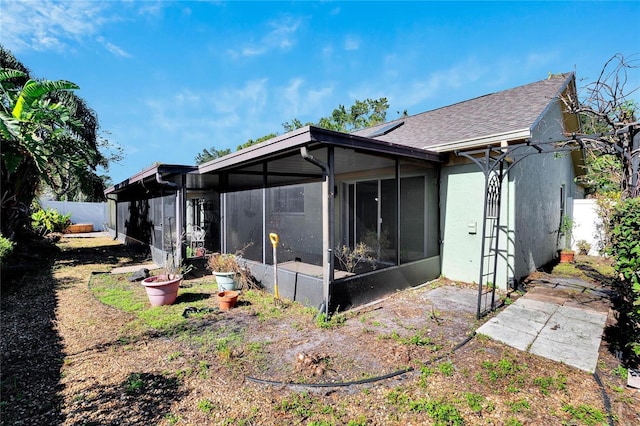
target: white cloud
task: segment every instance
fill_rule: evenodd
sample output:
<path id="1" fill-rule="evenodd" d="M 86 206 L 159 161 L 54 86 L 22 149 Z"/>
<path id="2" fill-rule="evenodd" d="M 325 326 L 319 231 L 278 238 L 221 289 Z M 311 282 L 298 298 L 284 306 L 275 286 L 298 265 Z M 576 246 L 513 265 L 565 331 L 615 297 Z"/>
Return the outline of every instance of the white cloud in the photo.
<path id="1" fill-rule="evenodd" d="M 425 101 L 441 95 L 452 89 L 457 89 L 463 86 L 470 85 L 488 73 L 491 69 L 486 65 L 479 64 L 475 59 L 471 58 L 464 62 L 456 64 L 448 69 L 433 72 L 424 79 L 415 79 L 404 87 L 399 95 L 399 99 L 395 99 L 395 104 L 399 104 L 406 108 L 412 107 Z"/>
<path id="2" fill-rule="evenodd" d="M 187 89 L 174 94 L 146 100 L 146 106 L 151 113 L 151 120 L 158 127 L 169 133 L 180 135 L 180 140 L 186 140 L 185 134 L 208 134 L 217 130 L 233 128 L 258 119 L 264 111 L 268 96 L 267 79 L 259 79 L 246 82 L 243 87 L 218 89 L 205 93 L 197 93 Z M 245 141 L 238 140 L 233 143 L 241 143 Z"/>
<path id="3" fill-rule="evenodd" d="M 63 51 L 72 49 L 74 43 L 95 39 L 108 51 L 117 57 L 131 57 L 123 48 L 112 43 L 99 34 L 107 23 L 116 19 L 107 17 L 106 12 L 111 5 L 107 2 L 81 1 L 68 1 L 56 2 L 48 0 L 38 1 L 28 1 L 2 0 L 2 14 L 0 14 L 0 25 L 3 29 L 3 44 L 15 53 L 28 50 L 43 51 Z"/>
<path id="4" fill-rule="evenodd" d="M 296 44 L 297 40 L 295 36 L 302 23 L 302 19 L 289 16 L 284 16 L 279 19 L 270 21 L 267 24 L 270 29 L 261 37 L 259 42 L 252 43 L 248 44 L 241 48 L 228 50 L 232 57 L 236 58 L 240 56 L 247 57 L 263 55 L 273 50 L 287 50 Z"/>
<path id="5" fill-rule="evenodd" d="M 296 118 L 300 119 L 304 122 L 309 121 L 317 121 L 320 117 L 328 114 L 328 108 L 327 104 L 333 93 L 333 86 L 329 85 L 322 87 L 308 87 L 304 79 L 300 77 L 291 79 L 289 85 L 274 90 L 272 103 L 278 106 L 274 112 L 281 121 L 286 121 Z"/>
<path id="6" fill-rule="evenodd" d="M 97 41 L 103 45 L 107 50 L 116 56 L 127 58 L 131 58 L 131 55 L 123 49 L 116 45 L 112 43 L 105 40 L 104 37 L 101 36 L 97 38 Z"/>
<path id="7" fill-rule="evenodd" d="M 142 5 L 138 10 L 139 15 L 149 15 L 155 17 L 161 16 L 163 11 L 163 7 L 162 2 L 158 1 L 153 2 L 150 1 L 140 2 L 137 4 Z"/>
<path id="8" fill-rule="evenodd" d="M 361 43 L 360 39 L 354 36 L 347 36 L 344 42 L 344 49 L 348 51 L 358 50 L 360 47 L 360 43 Z"/>
<path id="9" fill-rule="evenodd" d="M 4 27 L 3 36 L 3 43 L 9 48 L 17 52 L 29 49 L 39 51 L 52 49 L 61 50 L 68 48 L 69 40 L 79 40 L 97 33 L 105 22 L 101 15 L 105 7 L 104 3 L 98 2 L 88 2 L 16 1 L 3 1 L 2 13 L 0 19 L 0 26 Z M 12 31 L 6 31 L 9 27 Z"/>

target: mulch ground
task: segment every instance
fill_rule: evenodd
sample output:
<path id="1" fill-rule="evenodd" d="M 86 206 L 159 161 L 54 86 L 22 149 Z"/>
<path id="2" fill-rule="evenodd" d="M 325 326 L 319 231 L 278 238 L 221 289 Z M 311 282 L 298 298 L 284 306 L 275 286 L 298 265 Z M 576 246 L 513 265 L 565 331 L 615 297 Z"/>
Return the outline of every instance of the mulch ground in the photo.
<path id="1" fill-rule="evenodd" d="M 59 251 L 45 252 L 26 267 L 3 271 L 2 314 L 2 364 L 0 424 L 7 424 L 247 424 L 273 425 L 290 424 L 378 424 L 454 424 L 458 418 L 466 424 L 590 424 L 589 412 L 596 410 L 606 415 L 592 424 L 607 424 L 609 412 L 614 425 L 640 424 L 640 398 L 637 391 L 626 386 L 626 379 L 618 376 L 620 362 L 607 339 L 602 340 L 597 377 L 573 368 L 518 351 L 485 338 L 469 337 L 480 324 L 473 312 L 433 306 L 427 297 L 431 287 L 397 293 L 381 302 L 346 314 L 343 325 L 325 330 L 315 326 L 312 315 L 286 315 L 275 320 L 262 318 L 252 304 L 244 303 L 227 313 L 214 312 L 189 318 L 187 331 L 174 335 L 132 326 L 135 317 L 97 301 L 88 288 L 91 272 L 145 260 L 136 253 L 107 238 L 78 241 L 62 239 Z M 221 353 L 209 339 L 226 335 L 244 335 L 246 349 L 258 344 L 264 350 L 259 357 L 243 351 Z M 609 326 L 615 329 L 615 311 L 609 312 Z"/>

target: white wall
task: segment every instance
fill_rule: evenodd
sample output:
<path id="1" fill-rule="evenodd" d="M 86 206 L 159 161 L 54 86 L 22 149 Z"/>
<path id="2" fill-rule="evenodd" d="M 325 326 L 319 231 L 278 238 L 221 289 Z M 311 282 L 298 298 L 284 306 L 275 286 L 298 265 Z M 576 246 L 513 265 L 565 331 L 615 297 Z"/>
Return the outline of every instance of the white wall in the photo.
<path id="1" fill-rule="evenodd" d="M 56 210 L 61 214 L 65 215 L 71 212 L 71 221 L 75 224 L 93 224 L 94 231 L 103 231 L 104 224 L 108 222 L 108 216 L 107 203 L 75 202 L 62 201 L 40 200 L 40 204 L 43 209 L 49 208 Z"/>
<path id="2" fill-rule="evenodd" d="M 588 254 L 594 256 L 598 256 L 603 248 L 603 226 L 602 221 L 597 213 L 597 203 L 595 199 L 581 199 L 573 201 L 573 211 L 574 227 L 572 237 L 572 248 L 578 252 L 577 242 L 581 240 L 587 241 L 592 246 Z"/>

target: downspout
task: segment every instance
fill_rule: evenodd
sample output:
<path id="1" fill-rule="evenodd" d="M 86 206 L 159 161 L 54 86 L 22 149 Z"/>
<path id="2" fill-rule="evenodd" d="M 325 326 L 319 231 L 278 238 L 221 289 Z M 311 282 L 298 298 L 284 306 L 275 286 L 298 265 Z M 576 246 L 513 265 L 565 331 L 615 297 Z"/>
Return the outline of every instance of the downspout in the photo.
<path id="1" fill-rule="evenodd" d="M 106 197 L 108 201 L 110 200 L 115 202 L 115 231 L 113 240 L 116 241 L 118 238 L 118 197 L 113 198 L 109 198 L 108 194 Z M 109 218 L 107 218 L 108 222 Z"/>
<path id="2" fill-rule="evenodd" d="M 323 174 L 326 178 L 323 184 L 323 262 L 326 266 L 326 270 L 323 274 L 323 302 L 319 309 L 328 316 L 330 307 L 330 286 L 334 280 L 334 259 L 333 248 L 335 245 L 335 234 L 334 230 L 335 226 L 334 190 L 335 186 L 334 167 L 334 151 L 332 147 L 328 147 L 328 165 L 322 162 L 311 155 L 308 151 L 306 147 L 300 147 L 300 153 L 303 159 L 320 168 Z"/>
<path id="3" fill-rule="evenodd" d="M 159 172 L 156 170 L 156 181 L 161 185 L 167 186 L 176 190 L 176 222 L 175 226 L 176 238 L 176 243 L 181 242 L 182 238 L 180 237 L 184 228 L 183 205 L 185 198 L 185 190 L 184 186 L 170 181 L 164 180 Z M 181 264 L 183 257 L 183 249 L 182 244 L 179 244 L 178 256 L 174 261 L 176 262 L 176 266 Z M 184 181 L 184 174 L 183 179 Z"/>

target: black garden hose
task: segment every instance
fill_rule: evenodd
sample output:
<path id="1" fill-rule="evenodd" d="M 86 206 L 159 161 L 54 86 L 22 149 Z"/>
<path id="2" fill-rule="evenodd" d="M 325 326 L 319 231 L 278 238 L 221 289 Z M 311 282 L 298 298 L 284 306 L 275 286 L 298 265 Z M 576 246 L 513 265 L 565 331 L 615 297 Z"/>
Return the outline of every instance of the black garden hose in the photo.
<path id="1" fill-rule="evenodd" d="M 608 418 L 608 422 L 610 426 L 614 426 L 613 416 L 611 410 L 611 403 L 604 386 L 597 372 L 598 371 L 594 371 L 593 376 L 595 380 L 599 386 L 601 391 L 604 405 L 607 412 Z"/>
<path id="2" fill-rule="evenodd" d="M 408 367 L 408 368 L 395 371 L 387 374 L 369 378 L 345 382 L 306 383 L 286 382 L 268 379 L 260 379 L 249 376 L 245 376 L 246 380 L 259 384 L 274 385 L 279 385 L 296 386 L 312 388 L 343 387 L 347 387 L 353 385 L 358 385 L 371 383 L 395 377 L 414 371 L 414 367 Z M 468 343 L 476 334 L 475 330 L 471 335 L 467 336 L 463 341 L 455 346 L 451 351 L 432 360 L 424 363 L 426 365 L 439 360 L 454 353 Z"/>

